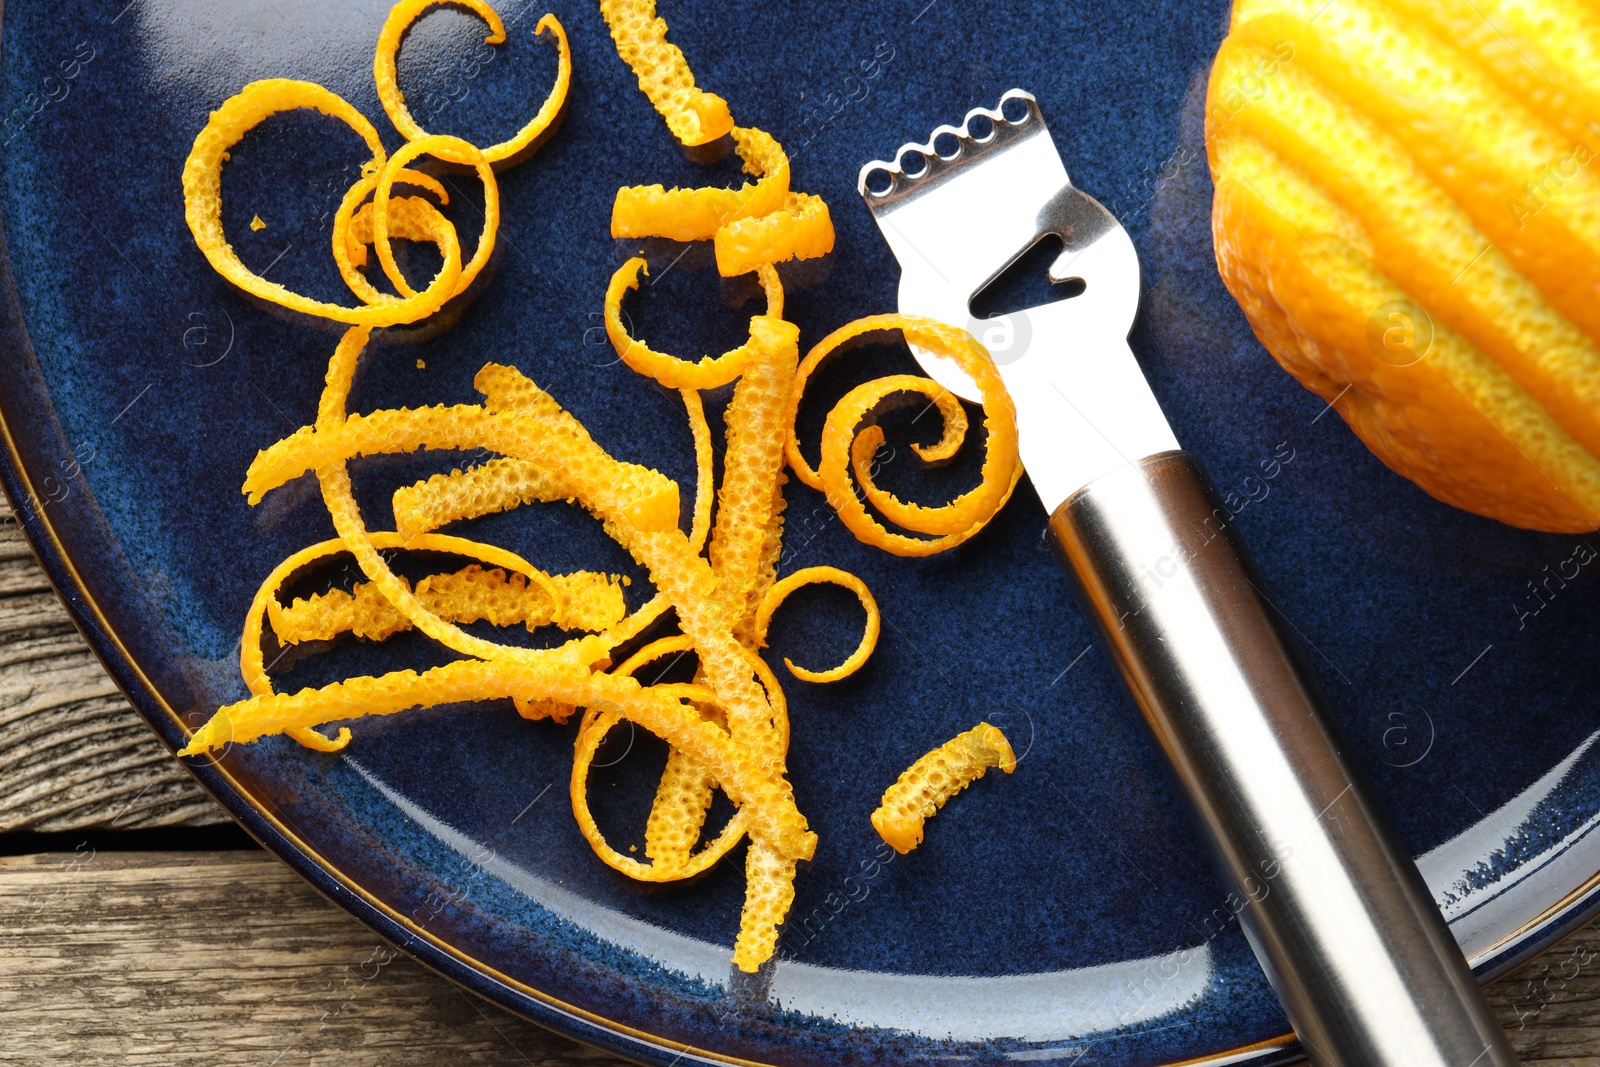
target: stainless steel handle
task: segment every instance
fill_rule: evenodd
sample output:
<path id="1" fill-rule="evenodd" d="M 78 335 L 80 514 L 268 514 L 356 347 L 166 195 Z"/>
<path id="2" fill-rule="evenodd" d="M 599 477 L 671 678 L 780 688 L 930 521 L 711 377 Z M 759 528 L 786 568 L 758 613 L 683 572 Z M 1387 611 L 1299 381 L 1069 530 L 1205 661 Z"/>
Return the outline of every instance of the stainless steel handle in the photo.
<path id="1" fill-rule="evenodd" d="M 1126 682 L 1175 772 L 1235 902 L 1245 932 L 1312 1062 L 1322 1067 L 1513 1067 L 1517 1061 L 1422 879 L 1342 752 L 1342 744 L 1223 510 L 1190 455 L 1171 451 L 1101 477 L 1057 508 L 1050 523 Z"/>

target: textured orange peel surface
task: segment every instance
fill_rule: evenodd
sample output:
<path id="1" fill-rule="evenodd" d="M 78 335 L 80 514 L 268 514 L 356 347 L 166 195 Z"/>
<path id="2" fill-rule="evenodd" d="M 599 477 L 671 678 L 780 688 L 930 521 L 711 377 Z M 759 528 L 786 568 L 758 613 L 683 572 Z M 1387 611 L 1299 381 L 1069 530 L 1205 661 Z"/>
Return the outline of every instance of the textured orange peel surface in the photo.
<path id="1" fill-rule="evenodd" d="M 482 403 L 348 412 L 358 364 L 384 327 L 455 318 L 438 314 L 479 277 L 495 251 L 501 209 L 497 173 L 526 159 L 549 136 L 565 109 L 573 72 L 566 32 L 552 14 L 537 25 L 558 48 L 556 81 L 539 112 L 507 141 L 485 148 L 419 127 L 398 84 L 397 59 L 406 33 L 436 2 L 399 0 L 382 28 L 372 66 L 381 104 L 404 143 L 390 155 L 370 121 L 343 99 L 315 84 L 274 78 L 250 84 L 212 113 L 182 170 L 186 217 L 197 244 L 218 272 L 251 296 L 346 328 L 329 361 L 315 420 L 260 451 L 243 478 L 249 504 L 303 474 L 315 478 L 337 536 L 292 553 L 264 579 L 245 614 L 239 665 L 248 695 L 218 709 L 179 753 L 192 757 L 282 734 L 319 753 L 348 746 L 362 718 L 508 698 L 523 718 L 564 723 L 579 710 L 568 799 L 581 833 L 601 862 L 641 882 L 680 882 L 705 872 L 746 840 L 746 889 L 732 961 L 749 972 L 771 959 L 793 898 L 796 869 L 817 847 L 788 780 L 789 701 L 761 653 L 773 614 L 797 587 L 824 581 L 853 591 L 867 614 L 861 642 L 842 664 L 812 671 L 784 661 L 800 680 L 833 683 L 864 668 L 876 644 L 882 615 L 862 580 L 834 567 L 811 566 L 780 577 L 787 470 L 825 491 L 856 536 L 894 551 L 927 554 L 973 536 L 1003 504 L 1018 477 L 1013 413 L 981 346 L 960 331 L 895 316 L 867 319 L 839 330 L 801 362 L 798 327 L 786 320 L 778 263 L 827 255 L 835 237 L 825 202 L 791 189 L 788 155 L 768 133 L 736 126 L 724 99 L 701 90 L 650 0 L 600 0 L 618 50 L 679 142 L 699 146 L 728 135 L 753 181 L 738 189 L 620 189 L 611 225 L 617 234 L 712 242 L 721 275 L 754 274 L 767 300 L 743 347 L 695 362 L 654 351 L 622 327 L 621 300 L 638 285 L 644 259 L 630 259 L 613 275 L 604 299 L 606 329 L 624 364 L 682 397 L 696 479 L 687 515 L 678 484 L 655 470 L 614 457 L 556 399 L 516 367 L 486 362 L 473 380 Z M 266 119 L 299 107 L 337 117 L 361 139 L 372 155 L 333 213 L 332 258 L 358 305 L 312 300 L 246 269 L 221 228 L 221 173 L 231 148 Z M 940 443 L 912 448 L 928 463 L 950 458 L 966 438 L 969 418 L 959 401 L 927 380 L 898 376 L 857 388 L 829 418 L 819 471 L 800 460 L 792 426 L 808 376 L 846 338 L 891 329 L 962 361 L 984 389 L 985 460 L 980 485 L 939 508 L 903 503 L 875 486 L 868 467 L 882 432 L 862 422 L 885 399 L 915 394 L 938 408 L 946 426 Z M 647 572 L 655 593 L 630 611 L 623 577 L 591 572 L 549 573 L 504 548 L 440 530 L 492 514 L 535 505 L 581 507 Z M 639 844 L 622 851 L 604 838 L 589 807 L 590 774 L 604 738 L 625 721 L 666 741 L 669 755 Z M 424 671 L 402 670 L 282 693 L 273 686 L 263 643 L 319 645 L 346 637 L 379 642 L 405 630 L 417 630 L 459 658 Z M 481 461 L 398 488 L 392 495 L 393 530 L 373 529 L 355 500 L 351 460 L 421 451 L 473 451 Z M 474 172 L 485 190 L 482 223 L 469 257 L 445 209 L 451 197 L 426 160 Z M 354 560 L 360 580 L 282 601 L 285 586 L 341 557 Z M 431 280 L 406 277 L 393 241 L 433 244 L 443 264 Z M 702 392 L 728 386 L 721 481 Z M 568 633 L 545 649 L 486 636 L 482 626 Z M 486 0 L 447 0 L 485 21 L 491 46 L 507 43 L 505 24 Z M 409 552 L 458 561 L 412 581 L 394 568 Z M 708 841 L 704 824 L 718 790 L 734 804 L 734 815 Z M 922 537 L 888 534 L 869 508 Z M 692 681 L 659 680 L 673 669 L 692 672 Z"/>

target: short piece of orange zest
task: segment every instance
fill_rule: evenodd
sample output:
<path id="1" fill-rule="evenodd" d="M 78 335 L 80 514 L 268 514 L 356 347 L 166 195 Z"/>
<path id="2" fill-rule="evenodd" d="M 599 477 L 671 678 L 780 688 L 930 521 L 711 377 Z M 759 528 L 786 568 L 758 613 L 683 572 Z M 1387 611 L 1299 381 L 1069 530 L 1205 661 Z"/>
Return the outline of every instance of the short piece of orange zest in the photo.
<path id="1" fill-rule="evenodd" d="M 988 768 L 997 767 L 1009 775 L 1016 769 L 1016 759 L 1009 743 L 999 729 L 985 722 L 957 736 L 920 758 L 884 793 L 880 806 L 871 815 L 872 824 L 885 842 L 902 854 L 913 851 L 923 839 L 925 820 L 933 816 L 952 797 L 985 773 Z"/>
<path id="2" fill-rule="evenodd" d="M 811 376 L 850 340 L 875 331 L 901 331 L 906 341 L 952 360 L 972 377 L 981 392 L 986 438 L 980 484 L 945 505 L 933 507 L 904 503 L 878 487 L 871 477 L 872 459 L 885 440 L 882 428 L 867 418 L 881 411 L 886 402 L 907 400 L 937 406 L 945 420 L 944 435 L 936 445 L 913 449 L 925 463 L 941 462 L 960 448 L 967 424 L 958 400 L 931 379 L 912 375 L 891 375 L 858 385 L 844 396 L 829 413 L 824 426 L 821 463 L 814 470 L 801 453 L 797 437 L 792 431 L 786 447 L 790 466 L 802 482 L 825 493 L 839 517 L 859 540 L 898 555 L 924 557 L 956 546 L 979 532 L 1007 501 L 1022 472 L 1018 455 L 1015 408 L 985 347 L 965 331 L 930 319 L 899 314 L 863 317 L 836 330 L 814 347 L 799 367 L 791 403 L 791 427 Z M 852 470 L 867 501 L 893 523 L 926 537 L 914 537 L 891 532 L 864 506 L 849 478 Z"/>
<path id="3" fill-rule="evenodd" d="M 827 204 L 817 195 L 790 192 L 781 209 L 763 216 L 737 218 L 726 223 L 714 234 L 714 248 L 719 274 L 725 277 L 739 276 L 756 269 L 762 264 L 818 258 L 834 250 L 835 234 Z"/>
<path id="4" fill-rule="evenodd" d="M 681 50 L 666 40 L 667 23 L 656 16 L 655 0 L 601 0 L 600 7 L 618 52 L 637 77 L 642 91 L 661 115 L 675 138 L 684 146 L 698 146 L 714 141 L 731 131 L 734 124 L 725 99 L 700 90 Z"/>
<path id="5" fill-rule="evenodd" d="M 401 0 L 391 10 L 380 33 L 373 69 L 379 98 L 384 110 L 397 130 L 410 142 L 427 136 L 409 111 L 397 81 L 397 59 L 403 38 L 412 25 L 428 10 L 446 4 L 467 9 L 482 18 L 491 28 L 485 43 L 498 46 L 506 43 L 506 29 L 501 18 L 485 0 Z M 564 28 L 554 14 L 545 14 L 537 25 L 535 33 L 550 32 L 558 47 L 558 68 L 554 85 L 538 112 L 520 131 L 508 140 L 481 150 L 485 158 L 498 170 L 518 162 L 532 150 L 561 114 L 569 93 L 572 70 L 571 52 Z"/>
<path id="6" fill-rule="evenodd" d="M 790 166 L 786 154 L 776 140 L 762 130 L 738 128 L 733 131 L 734 148 L 743 162 L 744 171 L 760 179 L 739 189 L 709 188 L 674 188 L 669 190 L 660 185 L 621 187 L 613 206 L 611 230 L 613 238 L 661 237 L 684 242 L 712 239 L 719 229 L 736 221 L 780 212 L 785 206 L 789 193 Z"/>
<path id="7" fill-rule="evenodd" d="M 857 576 L 830 566 L 814 566 L 797 571 L 776 582 L 761 600 L 755 622 L 756 637 L 764 646 L 772 615 L 792 591 L 805 585 L 823 583 L 840 585 L 856 594 L 866 612 L 866 622 L 862 638 L 858 646 L 847 659 L 837 666 L 826 671 L 814 671 L 798 667 L 785 657 L 784 663 L 795 676 L 803 680 L 816 683 L 834 682 L 850 676 L 862 667 L 875 649 L 881 626 L 881 616 L 876 602 L 865 583 Z"/>

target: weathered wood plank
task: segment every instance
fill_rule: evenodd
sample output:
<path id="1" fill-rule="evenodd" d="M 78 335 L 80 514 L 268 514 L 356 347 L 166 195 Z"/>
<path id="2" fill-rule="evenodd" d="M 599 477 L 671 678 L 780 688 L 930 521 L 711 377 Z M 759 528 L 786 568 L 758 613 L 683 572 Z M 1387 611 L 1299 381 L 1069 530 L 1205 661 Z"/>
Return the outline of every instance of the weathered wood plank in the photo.
<path id="1" fill-rule="evenodd" d="M 392 948 L 262 852 L 63 854 L 0 859 L 0 1062 L 26 1064 L 297 1067 L 375 1067 L 473 1064 L 566 1067 L 619 1062 L 529 1024 L 461 990 Z"/>
<path id="2" fill-rule="evenodd" d="M 0 1062 L 156 1065 L 383 1065 L 506 1064 L 569 1067 L 619 1062 L 543 1031 L 472 996 L 393 950 L 270 857 L 253 852 L 64 854 L 0 859 Z M 1592 927 L 1493 987 L 1492 1000 L 1527 1067 L 1600 1067 L 1600 930 Z"/>
<path id="3" fill-rule="evenodd" d="M 127 703 L 78 634 L 26 544 L 4 500 L 0 496 L 0 831 L 29 830 L 45 832 L 220 824 L 228 817 L 166 752 Z"/>

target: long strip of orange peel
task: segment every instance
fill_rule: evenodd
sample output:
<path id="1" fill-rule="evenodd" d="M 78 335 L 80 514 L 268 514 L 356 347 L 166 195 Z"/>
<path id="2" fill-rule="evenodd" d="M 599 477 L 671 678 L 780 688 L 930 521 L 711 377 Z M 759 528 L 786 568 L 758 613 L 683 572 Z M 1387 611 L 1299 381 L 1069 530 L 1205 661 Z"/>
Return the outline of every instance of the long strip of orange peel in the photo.
<path id="1" fill-rule="evenodd" d="M 796 347 L 798 343 L 798 328 L 788 321 L 771 314 L 751 316 L 749 340 L 743 345 L 717 357 L 706 357 L 694 362 L 655 352 L 645 343 L 630 336 L 621 319 L 621 303 L 627 292 L 639 289 L 639 272 L 648 273 L 646 259 L 635 257 L 626 262 L 614 273 L 607 290 L 604 315 L 607 334 L 619 356 L 629 367 L 669 388 L 703 390 L 716 388 L 729 383 L 742 374 L 760 350 Z M 781 308 L 782 290 L 775 269 L 765 265 L 760 277 L 767 294 L 770 312 L 775 296 Z"/>
<path id="2" fill-rule="evenodd" d="M 507 38 L 505 25 L 496 11 L 483 0 L 400 0 L 391 9 L 381 30 L 374 58 L 373 71 L 380 102 L 395 128 L 410 142 L 428 136 L 410 113 L 397 81 L 397 56 L 406 32 L 427 10 L 447 4 L 463 8 L 476 14 L 490 26 L 485 43 L 497 46 L 505 44 Z M 482 154 L 497 171 L 517 163 L 529 153 L 560 116 L 568 97 L 572 72 L 571 51 L 564 28 L 554 14 L 546 13 L 536 26 L 535 34 L 551 33 L 558 47 L 558 67 L 554 85 L 536 115 L 510 139 L 483 149 Z"/>
<path id="3" fill-rule="evenodd" d="M 335 538 L 302 549 L 283 560 L 260 585 L 247 613 L 240 646 L 241 675 L 251 693 L 257 696 L 271 695 L 274 691 L 265 664 L 261 643 L 264 622 L 281 586 L 297 573 L 316 562 L 346 551 L 343 540 Z M 403 540 L 399 534 L 379 532 L 370 536 L 375 547 L 386 550 L 403 548 L 444 553 L 469 558 L 531 579 L 540 572 L 524 559 L 504 549 L 459 537 L 439 533 Z M 350 730 L 342 727 L 337 740 L 329 739 L 308 728 L 289 731 L 296 740 L 320 751 L 336 751 L 350 741 Z"/>
<path id="4" fill-rule="evenodd" d="M 736 189 L 714 187 L 665 189 L 662 185 L 620 187 L 612 211 L 611 232 L 613 238 L 661 237 L 684 242 L 712 239 L 721 228 L 738 220 L 769 215 L 784 209 L 789 195 L 790 167 L 786 153 L 775 139 L 760 129 L 735 128 L 732 132 L 735 150 L 743 162 L 743 171 L 759 179 Z"/>
<path id="5" fill-rule="evenodd" d="M 405 536 L 414 536 L 456 522 L 511 509 L 527 503 L 564 500 L 569 494 L 559 475 L 518 459 L 500 457 L 479 465 L 433 476 L 395 491 L 391 500 L 397 530 Z"/>
<path id="6" fill-rule="evenodd" d="M 692 550 L 698 553 L 704 549 L 710 532 L 714 483 L 713 451 L 709 426 L 700 394 L 696 390 L 682 389 L 680 393 L 685 405 L 696 456 L 696 494 L 689 538 Z"/>
<path id="7" fill-rule="evenodd" d="M 461 660 L 420 673 L 405 670 L 377 677 L 361 677 L 295 693 L 258 696 L 224 707 L 193 735 L 179 755 L 193 756 L 278 733 L 376 714 L 392 714 L 413 708 L 515 697 L 527 701 L 549 699 L 627 718 L 671 744 L 691 750 L 712 770 L 745 815 L 751 831 L 783 857 L 809 858 L 816 842 L 795 807 L 790 789 L 755 765 L 748 752 L 670 689 L 662 693 L 627 677 L 591 671 L 573 658 L 553 649 L 537 662 Z"/>
<path id="8" fill-rule="evenodd" d="M 707 555 L 719 582 L 717 595 L 728 612 L 734 633 L 747 648 L 757 648 L 753 635 L 755 608 L 773 579 L 768 566 L 776 566 L 775 554 L 768 552 L 769 544 L 781 537 L 784 422 L 798 354 L 796 347 L 759 348 L 739 379 L 725 415 L 727 444 L 715 526 Z M 683 867 L 698 839 L 715 790 L 715 780 L 690 754 L 673 748 L 668 754 L 646 827 L 646 853 L 658 868 Z M 710 439 L 705 440 L 705 458 L 710 460 Z"/>
<path id="9" fill-rule="evenodd" d="M 910 375 L 892 375 L 861 384 L 848 392 L 828 414 L 823 431 L 821 463 L 814 470 L 802 455 L 794 432 L 785 444 L 790 466 L 803 483 L 824 492 L 830 505 L 859 540 L 901 556 L 928 556 L 962 543 L 982 529 L 1007 501 L 1023 471 L 1018 458 L 1015 408 L 985 347 L 965 331 L 917 316 L 879 315 L 859 319 L 834 331 L 810 351 L 797 372 L 791 406 L 791 426 L 811 376 L 849 341 L 870 332 L 900 330 L 906 341 L 953 360 L 973 378 L 981 393 L 986 439 L 980 484 L 945 505 L 933 507 L 904 503 L 877 487 L 869 474 L 873 455 L 885 439 L 881 427 L 868 421 L 886 402 L 917 394 L 939 409 L 944 419 L 944 435 L 934 447 L 911 446 L 926 463 L 941 462 L 954 454 L 965 438 L 966 418 L 957 399 L 931 379 Z M 867 500 L 895 525 L 930 537 L 918 538 L 892 532 L 867 510 L 849 479 L 852 468 Z"/>
<path id="10" fill-rule="evenodd" d="M 824 671 L 814 671 L 798 667 L 786 657 L 783 662 L 796 677 L 813 683 L 827 683 L 841 680 L 853 674 L 863 666 L 874 650 L 880 633 L 881 617 L 878 606 L 866 584 L 857 575 L 829 566 L 803 568 L 786 576 L 775 584 L 761 601 L 755 623 L 756 639 L 764 646 L 772 615 L 793 591 L 805 585 L 825 583 L 839 585 L 855 593 L 866 613 L 866 621 L 861 641 L 848 658 L 837 666 Z"/>
<path id="11" fill-rule="evenodd" d="M 723 586 L 721 594 L 737 634 L 749 635 L 750 623 L 773 575 L 762 571 L 763 555 L 774 524 L 782 524 L 782 485 L 788 409 L 798 362 L 797 344 L 758 345 L 737 383 L 726 413 L 726 446 L 723 478 L 718 494 L 717 516 L 707 555 Z"/>
<path id="12" fill-rule="evenodd" d="M 733 130 L 733 121 L 724 98 L 700 90 L 681 50 L 666 40 L 667 23 L 656 16 L 655 0 L 601 0 L 600 8 L 620 56 L 633 70 L 641 89 L 666 122 L 674 137 L 684 146 L 698 146 L 718 139 Z"/>
<path id="13" fill-rule="evenodd" d="M 460 570 L 427 575 L 418 582 L 415 591 L 420 601 L 431 611 L 454 623 L 482 621 L 501 627 L 521 624 L 530 631 L 550 624 L 568 630 L 605 631 L 627 615 L 621 585 L 608 575 L 585 572 L 562 575 L 540 574 L 535 578 L 472 564 Z M 365 640 L 381 641 L 412 626 L 370 583 L 357 583 L 351 590 L 336 589 L 296 600 L 287 607 L 276 601 L 269 602 L 269 618 L 278 641 L 287 644 L 330 640 L 347 632 Z"/>
<path id="14" fill-rule="evenodd" d="M 388 161 L 375 127 L 357 110 L 335 93 L 313 83 L 286 79 L 269 79 L 250 83 L 214 111 L 193 144 L 182 173 L 186 220 L 201 252 L 224 278 L 257 298 L 294 311 L 357 326 L 381 327 L 418 321 L 434 313 L 457 292 L 462 269 L 460 248 L 452 230 L 443 250 L 443 264 L 425 290 L 401 297 L 384 294 L 362 306 L 352 308 L 308 298 L 260 276 L 246 268 L 228 241 L 221 218 L 221 171 L 231 149 L 252 129 L 275 114 L 307 107 L 344 122 L 362 138 L 373 156 L 363 170 L 369 180 L 379 175 Z"/>
<path id="15" fill-rule="evenodd" d="M 914 850 L 923 839 L 925 821 L 933 816 L 952 797 L 985 773 L 989 767 L 998 767 L 1008 775 L 1016 769 L 1016 759 L 1009 743 L 999 729 L 985 722 L 955 737 L 917 760 L 883 795 L 881 805 L 871 815 L 871 822 L 884 841 L 903 854 Z"/>

